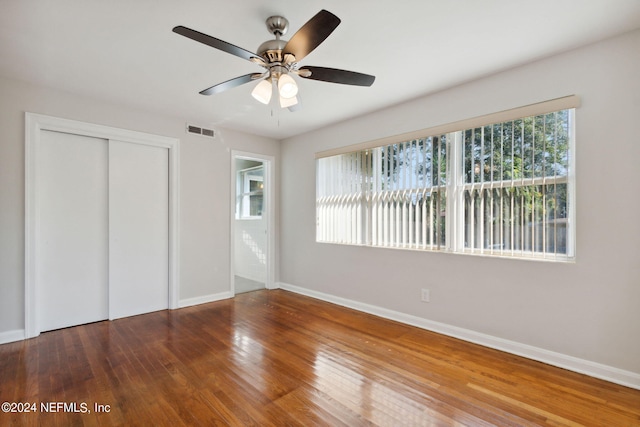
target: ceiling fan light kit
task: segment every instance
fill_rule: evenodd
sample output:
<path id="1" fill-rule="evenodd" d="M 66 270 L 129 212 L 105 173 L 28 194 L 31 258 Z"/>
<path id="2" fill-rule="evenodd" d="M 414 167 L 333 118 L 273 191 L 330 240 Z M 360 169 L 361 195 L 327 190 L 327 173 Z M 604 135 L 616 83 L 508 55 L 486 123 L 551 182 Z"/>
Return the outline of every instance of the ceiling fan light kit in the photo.
<path id="1" fill-rule="evenodd" d="M 280 104 L 281 108 L 289 108 L 294 106 L 299 103 L 298 102 L 298 98 L 294 96 L 289 98 L 285 98 L 281 96 L 280 99 Z"/>
<path id="2" fill-rule="evenodd" d="M 297 103 L 298 86 L 292 75 L 296 75 L 304 79 L 360 86 L 371 86 L 375 80 L 374 76 L 355 72 L 331 68 L 311 66 L 300 66 L 299 62 L 324 41 L 340 23 L 340 18 L 325 10 L 321 10 L 298 30 L 288 42 L 279 38 L 286 34 L 289 26 L 288 20 L 281 16 L 271 16 L 266 21 L 267 30 L 275 36 L 274 40 L 266 41 L 259 46 L 257 54 L 218 39 L 183 26 L 176 26 L 173 31 L 183 36 L 247 60 L 265 68 L 264 73 L 253 73 L 238 77 L 213 86 L 200 92 L 200 94 L 207 95 L 218 93 L 255 80 L 261 80 L 253 89 L 252 96 L 261 103 L 267 104 L 271 102 L 274 87 L 277 87 L 281 108 L 289 108 L 292 112 Z"/>
<path id="3" fill-rule="evenodd" d="M 270 80 L 262 80 L 256 85 L 251 94 L 255 99 L 264 104 L 269 104 L 272 96 L 272 90 L 273 92 L 272 84 Z"/>
<path id="4" fill-rule="evenodd" d="M 288 74 L 282 74 L 278 79 L 278 87 L 281 98 L 294 98 L 298 91 L 297 85 L 294 79 Z"/>

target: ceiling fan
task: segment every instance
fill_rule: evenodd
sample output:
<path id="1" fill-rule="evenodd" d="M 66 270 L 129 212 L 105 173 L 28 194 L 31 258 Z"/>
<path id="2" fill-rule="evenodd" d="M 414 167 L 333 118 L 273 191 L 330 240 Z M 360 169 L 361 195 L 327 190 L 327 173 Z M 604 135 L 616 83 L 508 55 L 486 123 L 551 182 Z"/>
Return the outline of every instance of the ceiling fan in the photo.
<path id="1" fill-rule="evenodd" d="M 265 104 L 269 104 L 275 87 L 276 87 L 281 107 L 296 110 L 298 87 L 292 75 L 307 79 L 358 86 L 372 86 L 375 76 L 345 70 L 314 66 L 300 66 L 299 62 L 323 42 L 341 22 L 337 16 L 325 10 L 321 10 L 306 23 L 287 41 L 279 39 L 288 32 L 289 21 L 281 16 L 271 16 L 266 21 L 268 31 L 274 35 L 275 39 L 264 42 L 258 47 L 257 54 L 224 41 L 183 26 L 177 26 L 172 30 L 178 34 L 252 62 L 264 68 L 263 73 L 253 73 L 240 76 L 218 84 L 201 91 L 201 95 L 212 95 L 253 81 L 260 80 L 252 92 L 252 97 Z"/>

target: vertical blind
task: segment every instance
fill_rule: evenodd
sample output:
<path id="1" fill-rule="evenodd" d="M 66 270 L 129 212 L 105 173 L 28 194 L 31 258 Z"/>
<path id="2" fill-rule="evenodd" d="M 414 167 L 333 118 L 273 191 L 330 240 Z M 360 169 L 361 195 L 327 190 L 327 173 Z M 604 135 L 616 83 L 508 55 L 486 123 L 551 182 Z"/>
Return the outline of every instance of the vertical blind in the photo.
<path id="1" fill-rule="evenodd" d="M 566 259 L 573 256 L 572 247 L 572 109 L 566 109 L 483 126 L 472 127 L 435 136 L 427 136 L 317 159 L 317 241 L 324 242 L 399 248 L 437 250 L 510 256 Z"/>

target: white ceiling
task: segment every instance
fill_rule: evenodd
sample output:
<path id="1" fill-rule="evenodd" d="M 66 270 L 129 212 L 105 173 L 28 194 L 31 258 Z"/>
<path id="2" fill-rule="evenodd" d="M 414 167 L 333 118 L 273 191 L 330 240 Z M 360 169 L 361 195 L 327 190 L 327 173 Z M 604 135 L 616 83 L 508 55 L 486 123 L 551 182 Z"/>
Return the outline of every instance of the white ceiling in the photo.
<path id="1" fill-rule="evenodd" d="M 229 128 L 280 139 L 302 133 L 521 64 L 640 27 L 640 0 L 385 0 L 327 0 L 323 1 L 265 0 L 108 0 L 0 0 L 0 75 L 27 81 L 106 101 L 182 118 L 187 122 L 203 126 Z M 211 96 L 198 95 L 198 91 L 237 76 L 263 70 L 256 65 L 173 33 L 173 26 L 184 25 L 254 52 L 263 41 L 273 38 L 266 29 L 264 22 L 270 15 L 283 15 L 290 23 L 288 38 L 320 9 L 328 9 L 343 21 L 323 44 L 305 58 L 300 64 L 338 68 L 376 75 L 376 80 L 372 87 L 357 87 L 298 79 L 303 108 L 295 113 L 260 104 L 250 96 L 254 82 Z"/>

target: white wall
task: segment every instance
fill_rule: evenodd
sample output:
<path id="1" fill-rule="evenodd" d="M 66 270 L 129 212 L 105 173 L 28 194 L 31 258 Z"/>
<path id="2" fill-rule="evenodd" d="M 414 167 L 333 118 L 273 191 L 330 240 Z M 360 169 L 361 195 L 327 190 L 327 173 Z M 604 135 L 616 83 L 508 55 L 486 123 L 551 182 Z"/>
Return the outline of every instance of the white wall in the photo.
<path id="1" fill-rule="evenodd" d="M 275 156 L 277 170 L 279 159 L 279 142 L 270 139 L 218 128 L 215 139 L 211 139 L 184 133 L 186 118 L 158 116 L 150 113 L 79 96 L 0 77 L 0 343 L 14 339 L 20 339 L 20 333 L 24 328 L 24 133 L 24 115 L 25 111 L 167 136 L 181 139 L 181 165 L 180 188 L 181 194 L 180 301 L 201 301 L 230 292 L 230 199 L 231 149 Z M 275 196 L 277 202 L 278 194 L 276 189 Z M 278 185 L 277 173 L 275 189 Z"/>
<path id="2" fill-rule="evenodd" d="M 281 281 L 310 293 L 393 312 L 478 333 L 477 337 L 491 337 L 522 345 L 518 348 L 548 351 L 569 363 L 576 357 L 583 368 L 603 369 L 613 376 L 620 368 L 622 381 L 640 387 L 640 202 L 637 192 L 640 143 L 638 128 L 640 117 L 640 30 L 623 36 L 493 75 L 336 125 L 283 141 L 281 186 Z M 315 152 L 408 132 L 572 94 L 578 94 L 583 104 L 577 111 L 577 262 L 555 263 L 412 251 L 315 243 Z M 431 289 L 431 303 L 420 303 L 420 288 Z M 464 60 L 447 66 L 464 66 Z"/>

